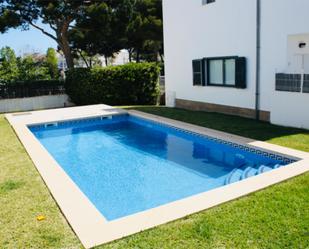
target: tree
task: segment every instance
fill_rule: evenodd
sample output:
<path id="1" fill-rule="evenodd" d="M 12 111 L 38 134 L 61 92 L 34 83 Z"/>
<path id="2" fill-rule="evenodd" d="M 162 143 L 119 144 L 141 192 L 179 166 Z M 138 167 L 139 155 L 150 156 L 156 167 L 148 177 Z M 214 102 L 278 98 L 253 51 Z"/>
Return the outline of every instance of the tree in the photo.
<path id="1" fill-rule="evenodd" d="M 123 48 L 128 48 L 131 58 L 134 53 L 137 62 L 141 59 L 141 54 L 146 58 L 152 58 L 148 55 L 155 54 L 154 59 L 163 54 L 162 43 L 163 43 L 162 26 L 162 0 L 56 0 L 0 0 L 0 32 L 5 32 L 9 30 L 7 29 L 21 27 L 24 31 L 31 26 L 37 29 L 47 36 L 56 41 L 64 55 L 69 68 L 74 68 L 74 56 L 73 52 L 77 54 L 83 51 L 90 56 L 97 54 L 102 54 L 107 58 L 113 56 L 113 54 Z M 53 32 L 48 31 L 38 24 L 39 20 L 49 25 Z"/>
<path id="2" fill-rule="evenodd" d="M 0 83 L 1 81 L 6 82 L 10 82 L 16 80 L 18 77 L 18 72 L 17 59 L 14 50 L 9 47 L 2 47 L 0 51 Z"/>
<path id="3" fill-rule="evenodd" d="M 0 82 L 8 83 L 18 81 L 50 79 L 49 70 L 45 61 L 37 58 L 35 60 L 34 57 L 30 55 L 22 58 L 20 57 L 16 58 L 14 50 L 9 47 L 3 47 L 0 51 Z"/>
<path id="4" fill-rule="evenodd" d="M 18 76 L 17 80 L 22 81 L 27 81 L 34 80 L 32 81 L 39 80 L 50 80 L 51 78 L 49 73 L 49 69 L 44 62 L 39 62 L 35 61 L 33 57 L 29 55 L 22 58 L 20 56 L 17 60 L 18 70 Z"/>
<path id="5" fill-rule="evenodd" d="M 52 79 L 54 79 L 58 78 L 59 74 L 58 71 L 58 60 L 57 58 L 55 49 L 51 48 L 48 48 L 46 56 L 46 63 L 49 70 L 49 74 L 50 74 Z"/>
<path id="6" fill-rule="evenodd" d="M 71 40 L 71 44 L 76 54 L 85 59 L 82 53 L 83 50 L 90 58 L 97 54 L 104 55 L 107 64 L 108 58 L 112 58 L 116 53 L 125 47 L 129 52 L 131 62 L 134 57 L 138 63 L 141 59 L 148 61 L 157 61 L 160 56 L 163 62 L 163 36 L 162 13 L 162 0 L 121 0 L 115 1 L 111 0 L 109 1 L 103 1 L 90 5 L 85 9 L 84 16 L 76 20 L 76 25 L 71 31 L 70 36 Z M 86 64 L 91 67 L 91 63 L 85 61 Z"/>
<path id="7" fill-rule="evenodd" d="M 163 32 L 162 9 L 162 0 L 136 0 L 133 9 L 131 18 L 127 28 L 127 39 L 126 48 L 128 49 L 130 56 L 130 61 L 134 56 L 137 62 L 139 62 L 141 58 L 152 61 L 154 60 L 157 61 L 159 55 L 163 62 Z"/>
<path id="8" fill-rule="evenodd" d="M 83 11 L 85 7 L 93 2 L 101 2 L 97 0 L 30 0 L 0 0 L 0 32 L 6 32 L 8 29 L 20 27 L 24 30 L 28 29 L 31 26 L 37 29 L 52 39 L 56 41 L 58 45 L 61 49 L 64 55 L 69 68 L 74 68 L 74 63 L 71 49 L 69 45 L 69 31 L 78 17 L 83 16 Z M 48 24 L 54 33 L 49 32 L 37 24 L 37 20 L 42 20 L 43 23 Z"/>
<path id="9" fill-rule="evenodd" d="M 76 20 L 76 25 L 71 31 L 70 36 L 71 40 L 71 44 L 76 54 L 83 58 L 86 64 L 90 67 L 92 67 L 91 58 L 97 54 L 104 55 L 107 65 L 108 59 L 125 47 L 125 36 L 127 25 L 130 19 L 134 0 L 117 0 L 119 1 L 110 0 L 108 1 L 101 1 L 88 6 L 85 10 L 84 15 Z M 86 60 L 85 53 L 90 59 L 89 61 Z"/>
<path id="10" fill-rule="evenodd" d="M 101 63 L 100 57 L 99 55 L 89 56 L 85 51 L 79 50 L 78 50 L 76 55 L 76 59 L 75 62 L 77 67 L 82 67 L 86 66 L 88 68 L 97 67 L 101 67 L 102 65 L 102 61 Z"/>

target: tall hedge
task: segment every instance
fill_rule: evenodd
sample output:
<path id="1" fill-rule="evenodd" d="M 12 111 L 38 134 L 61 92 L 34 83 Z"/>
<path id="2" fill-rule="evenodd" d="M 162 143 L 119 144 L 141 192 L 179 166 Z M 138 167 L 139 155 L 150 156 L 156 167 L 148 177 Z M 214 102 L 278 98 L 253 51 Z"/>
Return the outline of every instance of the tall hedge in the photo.
<path id="1" fill-rule="evenodd" d="M 80 105 L 95 104 L 102 103 L 110 105 L 125 105 L 148 104 L 156 104 L 160 91 L 158 80 L 160 69 L 155 63 L 131 63 L 120 66 L 114 66 L 103 68 L 96 68 L 90 69 L 82 68 L 72 69 L 67 72 L 65 87 L 67 93 L 75 104 Z"/>

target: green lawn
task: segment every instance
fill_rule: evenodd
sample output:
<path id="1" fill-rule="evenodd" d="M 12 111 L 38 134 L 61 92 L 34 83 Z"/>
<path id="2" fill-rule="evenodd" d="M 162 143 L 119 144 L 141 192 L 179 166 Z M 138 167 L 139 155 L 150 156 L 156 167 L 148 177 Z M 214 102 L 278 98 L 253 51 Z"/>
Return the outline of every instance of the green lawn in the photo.
<path id="1" fill-rule="evenodd" d="M 79 245 L 79 241 L 60 212 L 57 206 L 30 159 L 11 128 L 2 115 L 0 117 L 0 248 L 73 248 Z M 36 217 L 41 214 L 46 215 L 46 221 L 37 222 Z"/>
<path id="2" fill-rule="evenodd" d="M 188 217 L 129 237 L 97 248 L 103 249 L 110 248 L 309 248 L 309 173 L 240 199 L 236 200 Z M 0 248 L 83 248 L 67 223 L 19 141 L 3 116 L 0 116 L 0 230 Z M 281 127 L 230 116 L 216 114 L 155 107 L 135 107 L 135 109 L 196 124 L 290 147 L 303 150 L 309 152 L 309 133 L 303 130 Z M 41 214 L 46 215 L 46 220 L 38 222 L 35 217 Z"/>

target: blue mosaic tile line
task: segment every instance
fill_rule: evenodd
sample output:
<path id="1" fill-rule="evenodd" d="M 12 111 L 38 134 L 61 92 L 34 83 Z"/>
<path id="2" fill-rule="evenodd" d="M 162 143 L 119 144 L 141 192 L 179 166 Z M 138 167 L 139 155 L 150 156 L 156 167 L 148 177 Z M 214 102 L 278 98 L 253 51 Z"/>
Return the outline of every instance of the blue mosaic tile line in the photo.
<path id="1" fill-rule="evenodd" d="M 198 133 L 179 128 L 169 124 L 163 122 L 157 121 L 152 120 L 138 116 L 132 115 L 134 118 L 161 126 L 166 127 L 172 128 L 178 131 L 203 138 L 222 144 L 234 147 L 235 148 L 257 154 L 262 155 L 269 158 L 281 161 L 287 164 L 293 163 L 297 161 L 296 159 L 283 156 L 268 152 L 264 151 L 258 149 L 243 145 L 217 138 L 211 136 Z M 106 123 L 107 121 L 112 122 L 123 120 L 124 122 L 130 115 L 128 114 L 122 114 L 118 115 L 109 116 L 113 119 L 109 119 L 105 116 L 92 118 L 80 119 L 76 120 L 62 121 L 52 123 L 50 124 L 55 124 L 54 129 L 61 127 L 72 127 L 83 124 L 101 124 L 102 122 Z M 40 129 L 47 129 L 52 127 L 47 127 L 49 123 L 45 124 L 33 125 L 27 126 L 33 131 Z"/>

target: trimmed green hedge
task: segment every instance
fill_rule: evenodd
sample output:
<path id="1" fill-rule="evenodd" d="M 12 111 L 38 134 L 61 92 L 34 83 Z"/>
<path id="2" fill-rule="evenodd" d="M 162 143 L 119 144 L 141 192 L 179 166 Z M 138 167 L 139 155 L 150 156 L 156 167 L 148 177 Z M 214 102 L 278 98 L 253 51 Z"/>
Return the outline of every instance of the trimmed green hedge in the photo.
<path id="1" fill-rule="evenodd" d="M 95 68 L 91 69 L 81 68 L 73 69 L 68 71 L 65 84 L 66 92 L 74 103 L 78 105 L 83 105 L 103 103 L 110 105 L 134 105 L 138 104 L 142 105 L 153 104 L 157 103 L 160 92 L 159 84 L 158 82 L 160 67 L 153 63 L 131 63 L 120 66 L 114 66 L 103 68 Z"/>

